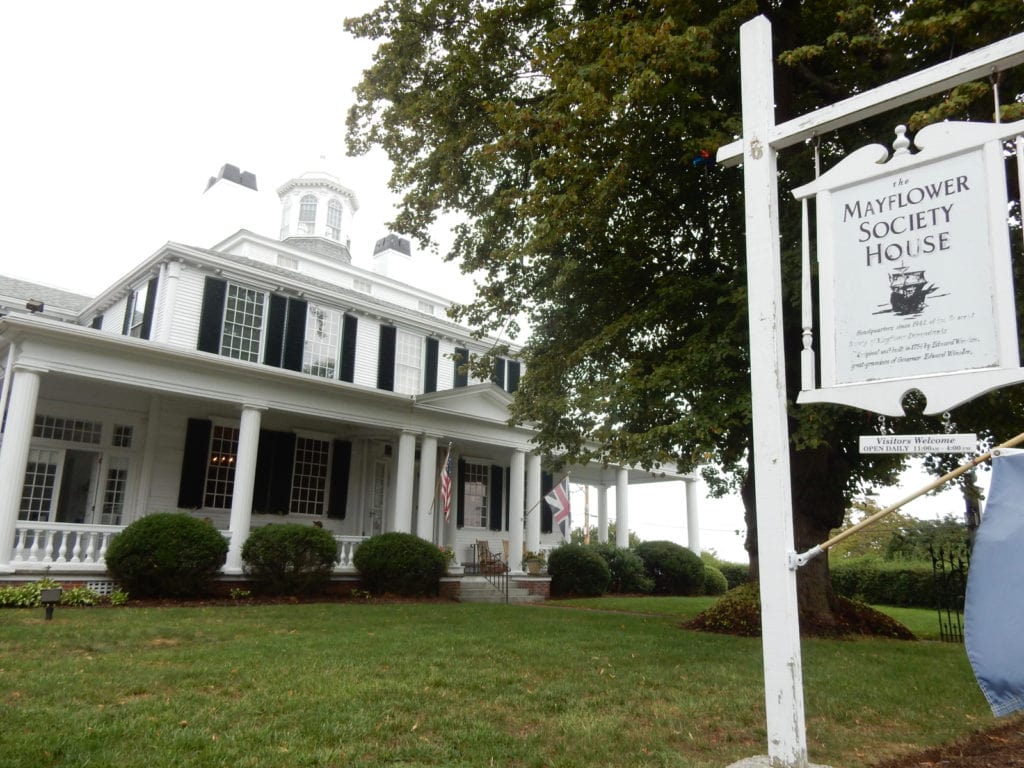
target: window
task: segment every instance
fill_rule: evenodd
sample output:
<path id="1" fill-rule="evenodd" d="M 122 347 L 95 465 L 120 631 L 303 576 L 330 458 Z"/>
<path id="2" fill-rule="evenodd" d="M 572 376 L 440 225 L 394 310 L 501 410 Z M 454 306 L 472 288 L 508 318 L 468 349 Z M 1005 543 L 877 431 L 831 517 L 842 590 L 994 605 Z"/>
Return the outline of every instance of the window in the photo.
<path id="1" fill-rule="evenodd" d="M 38 438 L 90 444 L 100 444 L 101 440 L 102 423 L 98 422 L 50 416 L 40 414 L 35 417 L 33 436 Z"/>
<path id="2" fill-rule="evenodd" d="M 259 359 L 260 344 L 263 326 L 265 296 L 262 292 L 233 285 L 228 285 L 221 337 L 220 353 L 225 356 L 256 363 Z"/>
<path id="3" fill-rule="evenodd" d="M 488 487 L 489 465 L 468 463 L 464 464 L 463 490 L 464 488 L 463 502 L 464 506 L 463 510 L 464 526 L 470 528 L 486 528 L 488 523 Z"/>
<path id="4" fill-rule="evenodd" d="M 280 239 L 284 239 L 288 236 L 291 211 L 291 200 L 290 198 L 282 204 L 282 214 L 280 232 Z"/>
<path id="5" fill-rule="evenodd" d="M 455 348 L 453 357 L 454 365 L 454 387 L 458 388 L 468 386 L 468 376 L 469 350 L 465 348 Z"/>
<path id="6" fill-rule="evenodd" d="M 277 265 L 281 267 L 293 270 L 298 270 L 299 266 L 298 258 L 296 257 L 284 254 L 277 254 Z"/>
<path id="7" fill-rule="evenodd" d="M 127 459 L 121 456 L 110 459 L 103 491 L 100 524 L 107 525 L 120 525 L 122 520 L 128 472 L 127 465 Z"/>
<path id="8" fill-rule="evenodd" d="M 326 233 L 329 238 L 340 242 L 342 218 L 342 205 L 336 200 L 332 200 L 328 202 L 327 224 Z"/>
<path id="9" fill-rule="evenodd" d="M 137 338 L 141 337 L 142 327 L 145 317 L 145 308 L 148 285 L 144 285 L 129 296 L 135 300 L 126 309 L 129 315 L 128 324 L 128 331 L 127 335 Z"/>
<path id="10" fill-rule="evenodd" d="M 435 307 L 432 303 L 422 300 L 418 300 L 418 308 L 420 312 L 431 315 L 435 315 Z"/>
<path id="11" fill-rule="evenodd" d="M 126 299 L 122 334 L 138 338 L 149 339 L 154 315 L 158 278 L 153 278 L 129 293 Z"/>
<path id="12" fill-rule="evenodd" d="M 49 522 L 54 498 L 58 472 L 60 465 L 60 451 L 32 449 L 29 455 L 19 510 L 19 520 Z"/>
<path id="13" fill-rule="evenodd" d="M 239 430 L 234 427 L 214 425 L 212 429 L 205 487 L 204 506 L 221 509 L 230 508 L 233 491 L 236 458 L 238 447 Z"/>
<path id="14" fill-rule="evenodd" d="M 298 231 L 299 234 L 310 235 L 314 234 L 315 230 L 317 203 L 317 198 L 313 195 L 306 195 L 301 199 L 300 204 Z"/>
<path id="15" fill-rule="evenodd" d="M 290 509 L 291 513 L 322 515 L 325 507 L 330 448 L 329 441 L 300 437 L 296 438 Z"/>
<path id="16" fill-rule="evenodd" d="M 129 425 L 124 425 L 114 424 L 111 446 L 122 448 L 131 448 L 133 439 L 133 427 Z"/>
<path id="17" fill-rule="evenodd" d="M 372 284 L 367 280 L 359 278 L 353 278 L 353 288 L 357 291 L 368 294 L 372 294 Z"/>
<path id="18" fill-rule="evenodd" d="M 421 394 L 423 354 L 423 338 L 403 331 L 398 331 L 395 364 L 395 382 L 394 391 L 404 394 Z"/>
<path id="19" fill-rule="evenodd" d="M 342 314 L 334 310 L 312 304 L 308 305 L 302 366 L 302 372 L 326 378 L 335 378 L 338 363 L 337 358 L 341 343 L 341 326 Z"/>

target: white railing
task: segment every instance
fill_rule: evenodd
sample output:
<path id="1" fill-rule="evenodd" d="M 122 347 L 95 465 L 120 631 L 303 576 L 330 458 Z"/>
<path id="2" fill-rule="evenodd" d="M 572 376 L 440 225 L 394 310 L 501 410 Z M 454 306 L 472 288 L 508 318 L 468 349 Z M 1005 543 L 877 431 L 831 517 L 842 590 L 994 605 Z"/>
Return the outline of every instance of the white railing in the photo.
<path id="1" fill-rule="evenodd" d="M 354 570 L 353 557 L 357 548 L 367 537 L 355 536 L 335 535 L 334 537 L 338 547 L 338 560 L 334 569 L 336 571 L 350 571 Z"/>
<path id="2" fill-rule="evenodd" d="M 61 523 L 18 521 L 15 527 L 15 538 L 11 561 L 15 566 L 24 565 L 32 566 L 65 565 L 95 569 L 105 569 L 105 552 L 112 537 L 123 529 L 119 526 L 67 524 Z"/>
<path id="3" fill-rule="evenodd" d="M 72 570 L 105 570 L 105 553 L 112 537 L 123 530 L 123 526 L 93 525 L 43 522 L 17 521 L 15 528 L 15 538 L 11 561 L 13 566 L 31 570 L 52 566 Z M 334 535 L 337 546 L 338 559 L 334 568 L 335 572 L 350 572 L 354 570 L 353 557 L 359 545 L 366 539 L 362 536 Z M 225 538 L 230 539 L 230 531 L 220 531 Z"/>

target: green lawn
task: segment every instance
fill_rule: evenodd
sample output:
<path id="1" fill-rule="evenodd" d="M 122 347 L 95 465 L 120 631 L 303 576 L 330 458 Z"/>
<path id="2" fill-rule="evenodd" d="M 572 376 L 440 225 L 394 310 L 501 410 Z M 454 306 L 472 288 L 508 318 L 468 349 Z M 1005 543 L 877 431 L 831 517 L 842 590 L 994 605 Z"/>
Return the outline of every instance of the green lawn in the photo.
<path id="1" fill-rule="evenodd" d="M 760 643 L 756 640 L 685 632 L 676 627 L 680 618 L 701 609 L 686 599 L 653 599 L 637 613 L 611 601 L 602 610 L 449 604 L 334 604 L 184 608 L 58 608 L 52 622 L 43 621 L 43 610 L 0 610 L 0 694 L 4 709 L 0 753 L 9 768 L 93 766 L 483 766 L 724 766 L 743 757 L 766 753 Z M 970 731 L 994 724 L 968 666 L 962 646 L 929 641 L 805 641 L 804 672 L 810 760 L 854 768 L 892 754 L 952 740 Z"/>

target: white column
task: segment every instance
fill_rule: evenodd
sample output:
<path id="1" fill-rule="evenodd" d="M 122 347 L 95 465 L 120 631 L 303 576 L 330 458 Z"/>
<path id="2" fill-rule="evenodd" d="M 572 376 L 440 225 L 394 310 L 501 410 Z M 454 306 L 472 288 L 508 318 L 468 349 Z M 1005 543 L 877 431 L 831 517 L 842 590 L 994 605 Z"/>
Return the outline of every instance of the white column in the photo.
<path id="1" fill-rule="evenodd" d="M 394 532 L 412 533 L 412 515 L 413 485 L 415 470 L 415 453 L 416 437 L 413 433 L 403 431 L 399 437 L 396 470 L 395 485 Z"/>
<path id="2" fill-rule="evenodd" d="M 525 545 L 527 550 L 535 552 L 539 550 L 540 546 L 541 510 L 540 506 L 541 498 L 541 459 L 539 455 L 531 453 L 526 455 L 526 491 L 525 506 L 528 513 L 525 528 Z"/>
<path id="3" fill-rule="evenodd" d="M 229 550 L 224 570 L 226 574 L 239 574 L 243 572 L 241 550 L 249 534 L 251 521 L 253 492 L 262 412 L 265 408 L 252 405 L 243 405 L 240 420 L 238 447 L 235 462 L 235 470 L 229 528 L 230 534 Z"/>
<path id="4" fill-rule="evenodd" d="M 524 539 L 524 517 L 526 473 L 525 468 L 525 453 L 520 450 L 514 450 L 511 457 L 510 468 L 509 511 L 509 558 L 508 565 L 512 573 L 523 573 L 522 558 Z"/>
<path id="5" fill-rule="evenodd" d="M 686 511 L 687 515 L 688 547 L 692 552 L 699 555 L 701 551 L 699 536 L 699 519 L 697 501 L 697 480 L 685 480 L 686 490 Z"/>
<path id="6" fill-rule="evenodd" d="M 434 526 L 438 511 L 435 507 L 435 489 L 438 478 L 437 461 L 437 450 L 438 442 L 436 437 L 424 436 L 421 441 L 420 456 L 420 468 L 416 525 L 416 532 L 419 537 L 428 541 L 434 541 Z"/>
<path id="7" fill-rule="evenodd" d="M 0 573 L 11 573 L 15 569 L 10 565 L 15 536 L 15 532 L 34 422 L 42 370 L 16 366 L 8 369 L 8 378 L 13 374 L 13 381 L 9 390 L 7 415 L 0 452 Z"/>
<path id="8" fill-rule="evenodd" d="M 180 276 L 182 268 L 181 262 L 171 261 L 166 264 L 163 271 L 163 289 L 162 314 L 162 321 L 155 339 L 163 343 L 169 343 L 173 326 L 176 302 Z"/>
<path id="9" fill-rule="evenodd" d="M 762 15 L 741 26 L 741 65 L 744 187 L 753 440 L 762 620 L 762 640 L 769 763 L 780 768 L 806 768 L 807 756 L 801 656 L 795 571 L 789 565 L 789 555 L 794 549 L 787 406 L 782 327 L 781 262 L 778 219 L 777 151 L 768 141 L 775 124 L 771 24 Z"/>
<path id="10" fill-rule="evenodd" d="M 629 544 L 628 513 L 628 470 L 621 468 L 616 471 L 616 547 L 621 548 L 628 548 Z"/>
<path id="11" fill-rule="evenodd" d="M 138 487 L 134 512 L 122 521 L 126 524 L 132 522 L 136 519 L 145 516 L 148 505 L 156 454 L 159 444 L 160 414 L 161 400 L 159 393 L 150 393 L 149 401 L 148 416 L 145 427 L 145 437 L 142 462 L 139 471 Z"/>
<path id="12" fill-rule="evenodd" d="M 598 486 L 598 541 L 603 544 L 608 542 L 608 487 L 604 485 Z"/>

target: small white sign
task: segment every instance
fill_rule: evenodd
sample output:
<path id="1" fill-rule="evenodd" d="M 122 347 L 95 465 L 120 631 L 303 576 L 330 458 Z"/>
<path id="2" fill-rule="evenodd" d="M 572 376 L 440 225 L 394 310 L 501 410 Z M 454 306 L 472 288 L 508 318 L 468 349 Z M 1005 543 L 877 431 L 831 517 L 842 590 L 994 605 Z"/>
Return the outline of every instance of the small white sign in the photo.
<path id="1" fill-rule="evenodd" d="M 975 453 L 977 449 L 977 435 L 972 433 L 957 434 L 891 435 L 860 436 L 860 454 L 889 454 L 904 453 L 908 454 L 927 453 L 959 453 L 968 454 Z"/>

